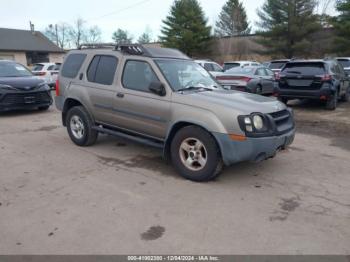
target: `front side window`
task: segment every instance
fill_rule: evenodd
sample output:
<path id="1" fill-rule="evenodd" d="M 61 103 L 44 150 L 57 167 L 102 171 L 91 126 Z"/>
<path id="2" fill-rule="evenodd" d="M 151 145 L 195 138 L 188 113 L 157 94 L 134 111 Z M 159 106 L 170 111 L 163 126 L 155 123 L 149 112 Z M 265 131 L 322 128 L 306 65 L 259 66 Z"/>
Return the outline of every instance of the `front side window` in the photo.
<path id="1" fill-rule="evenodd" d="M 75 78 L 77 75 L 86 57 L 86 54 L 70 54 L 67 58 L 63 66 L 62 71 L 62 76 L 64 77 L 71 78 Z"/>
<path id="2" fill-rule="evenodd" d="M 184 89 L 191 87 L 199 87 L 216 88 L 218 85 L 213 79 L 209 73 L 202 67 L 196 63 L 192 61 L 184 60 L 164 59 L 155 60 L 156 62 L 165 77 L 173 90 L 176 91 Z"/>
<path id="3" fill-rule="evenodd" d="M 159 82 L 159 80 L 151 67 L 147 62 L 141 61 L 130 60 L 126 62 L 124 69 L 122 81 L 124 88 L 135 90 L 143 92 L 150 92 L 149 88 L 152 82 Z"/>
<path id="4" fill-rule="evenodd" d="M 87 72 L 87 78 L 89 82 L 92 82 L 104 85 L 112 85 L 117 67 L 118 61 L 117 57 L 111 56 L 102 55 L 98 55 L 93 58 L 92 62 L 91 62 Z"/>
<path id="5" fill-rule="evenodd" d="M 0 63 L 0 77 L 15 77 L 32 76 L 32 73 L 25 67 L 20 64 L 15 63 L 11 62 L 4 62 Z"/>

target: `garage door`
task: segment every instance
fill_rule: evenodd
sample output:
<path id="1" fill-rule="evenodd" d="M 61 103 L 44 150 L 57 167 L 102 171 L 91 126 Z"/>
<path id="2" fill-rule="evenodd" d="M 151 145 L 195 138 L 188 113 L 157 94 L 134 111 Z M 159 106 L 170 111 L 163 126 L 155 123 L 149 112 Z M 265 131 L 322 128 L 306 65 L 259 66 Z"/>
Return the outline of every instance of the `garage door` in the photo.
<path id="1" fill-rule="evenodd" d="M 4 54 L 0 54 L 0 60 L 14 60 L 14 56 L 12 55 Z"/>

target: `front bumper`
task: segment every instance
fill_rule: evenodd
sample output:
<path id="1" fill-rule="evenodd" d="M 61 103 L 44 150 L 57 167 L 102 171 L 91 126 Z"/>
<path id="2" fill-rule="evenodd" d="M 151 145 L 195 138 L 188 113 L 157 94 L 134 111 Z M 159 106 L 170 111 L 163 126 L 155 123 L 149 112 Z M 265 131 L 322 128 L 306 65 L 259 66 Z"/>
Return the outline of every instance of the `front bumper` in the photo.
<path id="1" fill-rule="evenodd" d="M 33 109 L 52 105 L 53 100 L 50 91 L 46 90 L 40 90 L 36 91 L 9 91 L 0 93 L 0 112 L 13 111 L 11 110 Z"/>
<path id="2" fill-rule="evenodd" d="M 284 149 L 288 146 L 293 143 L 295 135 L 295 128 L 287 133 L 282 135 L 270 137 L 253 138 L 249 137 L 244 141 L 235 141 L 230 138 L 229 135 L 220 133 L 213 133 L 213 134 L 217 141 L 221 150 L 222 158 L 225 165 L 229 166 L 236 163 L 243 162 L 247 161 L 258 162 L 274 157 L 279 150 Z"/>

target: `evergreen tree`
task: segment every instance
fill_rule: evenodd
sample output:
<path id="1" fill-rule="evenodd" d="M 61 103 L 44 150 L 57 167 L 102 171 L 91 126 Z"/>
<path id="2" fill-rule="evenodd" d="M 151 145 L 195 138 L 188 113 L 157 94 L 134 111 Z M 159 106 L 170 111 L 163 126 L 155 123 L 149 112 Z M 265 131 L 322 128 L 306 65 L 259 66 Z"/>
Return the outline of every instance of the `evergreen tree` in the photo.
<path id="1" fill-rule="evenodd" d="M 335 51 L 339 55 L 350 56 L 350 0 L 338 0 L 336 4 L 336 8 L 339 14 L 334 20 L 333 24 L 335 29 L 336 35 L 334 43 Z"/>
<path id="2" fill-rule="evenodd" d="M 129 32 L 125 30 L 123 30 L 119 28 L 118 30 L 113 33 L 112 38 L 116 44 L 128 44 L 132 43 L 133 38 L 130 34 L 129 36 Z"/>
<path id="3" fill-rule="evenodd" d="M 141 44 L 147 44 L 151 42 L 152 40 L 152 34 L 151 29 L 147 27 L 144 33 L 140 35 L 140 37 L 138 39 L 138 43 Z"/>
<path id="4" fill-rule="evenodd" d="M 251 30 L 247 17 L 246 11 L 243 4 L 240 0 L 228 0 L 223 7 L 221 12 L 219 16 L 219 19 L 216 23 L 216 27 L 215 31 L 216 35 L 223 37 L 224 36 L 229 36 L 246 35 L 250 34 Z"/>
<path id="5" fill-rule="evenodd" d="M 178 49 L 190 56 L 195 56 L 208 53 L 210 49 L 211 31 L 211 27 L 207 25 L 207 20 L 201 7 L 197 0 L 175 0 L 171 8 L 170 13 L 163 22 L 160 39 L 164 46 Z"/>
<path id="6" fill-rule="evenodd" d="M 261 35 L 256 41 L 266 48 L 265 54 L 281 56 L 282 55 L 287 58 L 292 58 L 296 56 L 307 56 L 312 44 L 311 37 L 312 33 L 318 31 L 321 27 L 318 17 L 315 13 L 316 1 L 314 0 L 266 0 L 261 10 L 258 11 L 258 15 L 261 21 L 258 24 L 259 28 L 258 35 Z"/>

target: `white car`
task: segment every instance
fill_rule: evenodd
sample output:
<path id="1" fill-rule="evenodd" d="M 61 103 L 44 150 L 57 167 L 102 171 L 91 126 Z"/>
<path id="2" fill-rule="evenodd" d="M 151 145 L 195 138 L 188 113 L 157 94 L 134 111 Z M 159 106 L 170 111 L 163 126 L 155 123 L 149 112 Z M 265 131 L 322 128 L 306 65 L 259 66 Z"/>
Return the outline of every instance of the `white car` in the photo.
<path id="1" fill-rule="evenodd" d="M 262 65 L 258 62 L 254 61 L 229 61 L 224 63 L 224 71 L 226 71 L 236 67 L 248 67 L 246 66 L 253 67 L 260 66 Z"/>
<path id="2" fill-rule="evenodd" d="M 45 80 L 48 85 L 53 88 L 55 87 L 56 82 L 59 72 L 61 64 L 59 63 L 38 63 L 33 66 L 32 73 L 36 76 Z"/>
<path id="3" fill-rule="evenodd" d="M 335 59 L 337 60 L 339 64 L 341 64 L 344 69 L 345 72 L 349 75 L 350 75 L 350 57 L 339 57 Z"/>
<path id="4" fill-rule="evenodd" d="M 212 76 L 216 77 L 216 76 L 224 71 L 222 67 L 218 64 L 215 62 L 207 60 L 195 60 L 196 63 L 200 65 L 209 72 Z"/>

